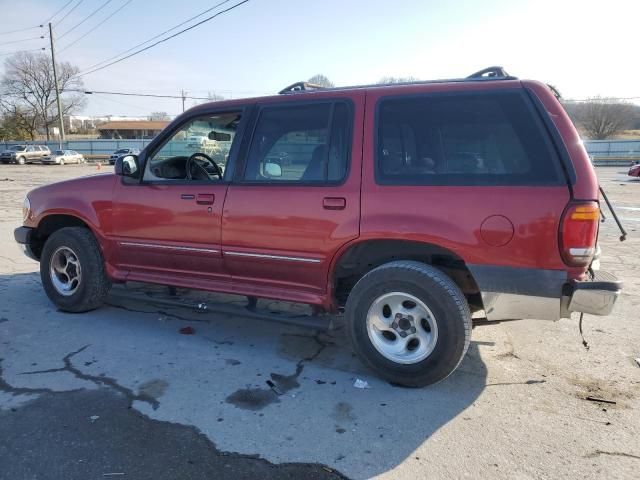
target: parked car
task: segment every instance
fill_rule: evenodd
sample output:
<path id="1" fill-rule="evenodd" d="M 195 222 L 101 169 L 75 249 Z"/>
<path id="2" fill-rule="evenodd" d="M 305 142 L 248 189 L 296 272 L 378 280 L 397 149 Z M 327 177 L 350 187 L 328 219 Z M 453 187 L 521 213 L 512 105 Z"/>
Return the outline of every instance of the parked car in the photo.
<path id="1" fill-rule="evenodd" d="M 110 165 L 114 165 L 117 159 L 122 156 L 131 154 L 136 155 L 140 154 L 140 150 L 136 148 L 122 148 L 124 149 L 119 149 L 114 152 L 110 157 L 109 159 L 109 163 Z"/>
<path id="2" fill-rule="evenodd" d="M 76 163 L 76 164 L 85 162 L 83 155 L 73 150 L 57 150 L 52 154 L 46 156 L 42 158 L 42 164 L 54 164 L 63 165 L 72 163 Z"/>
<path id="3" fill-rule="evenodd" d="M 640 177 L 640 162 L 636 162 L 630 169 L 628 173 L 629 176 L 636 177 Z"/>
<path id="4" fill-rule="evenodd" d="M 29 163 L 40 163 L 43 157 L 52 154 L 47 146 L 33 145 L 17 145 L 11 147 L 0 155 L 0 161 L 5 164 L 8 163 L 16 163 L 22 165 Z"/>
<path id="5" fill-rule="evenodd" d="M 600 209 L 597 178 L 576 129 L 549 87 L 537 81 L 521 81 L 493 67 L 465 79 L 405 84 L 317 89 L 299 82 L 268 98 L 232 100 L 198 105 L 177 118 L 140 153 L 118 157 L 113 174 L 87 177 L 36 188 L 24 199 L 24 225 L 15 230 L 15 238 L 39 264 L 43 286 L 51 301 L 62 311 L 83 312 L 99 307 L 113 282 L 137 281 L 312 304 L 317 311 L 344 315 L 345 330 L 358 357 L 388 382 L 419 387 L 444 379 L 461 363 L 470 343 L 472 314 L 489 320 L 569 318 L 573 311 L 605 316 L 611 312 L 622 286 L 612 275 L 594 272 Z M 171 145 L 201 130 L 223 128 L 229 133 L 226 171 L 204 152 L 187 154 Z M 284 152 L 290 161 L 282 166 L 277 160 Z"/>

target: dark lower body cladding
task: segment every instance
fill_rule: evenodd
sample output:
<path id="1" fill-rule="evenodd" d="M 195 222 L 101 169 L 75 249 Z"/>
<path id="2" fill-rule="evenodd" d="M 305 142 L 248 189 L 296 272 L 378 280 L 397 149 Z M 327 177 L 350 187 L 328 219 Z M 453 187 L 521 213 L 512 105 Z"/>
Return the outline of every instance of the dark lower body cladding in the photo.
<path id="1" fill-rule="evenodd" d="M 482 265 L 467 265 L 481 291 L 487 320 L 532 319 L 557 320 L 561 318 L 569 318 L 572 312 L 581 312 L 596 315 L 608 315 L 612 310 L 622 288 L 622 283 L 611 274 L 597 271 L 594 279 L 585 281 L 568 280 L 566 271 L 560 270 L 551 270 Z"/>
<path id="2" fill-rule="evenodd" d="M 27 227 L 22 226 L 15 229 L 14 232 L 14 237 L 17 243 L 21 245 L 25 254 L 30 258 L 37 261 L 39 260 L 32 250 L 31 245 L 31 236 L 34 230 L 33 228 Z"/>
<path id="3" fill-rule="evenodd" d="M 481 292 L 486 316 L 488 320 L 532 319 L 555 320 L 562 318 L 569 318 L 572 312 L 581 312 L 596 315 L 606 315 L 610 314 L 622 288 L 622 283 L 611 274 L 604 272 L 596 272 L 595 278 L 587 281 L 568 280 L 566 271 L 470 264 L 468 266 Z M 34 229 L 22 226 L 14 230 L 15 240 L 22 245 L 26 255 L 35 260 L 39 260 L 31 248 L 31 239 Z"/>

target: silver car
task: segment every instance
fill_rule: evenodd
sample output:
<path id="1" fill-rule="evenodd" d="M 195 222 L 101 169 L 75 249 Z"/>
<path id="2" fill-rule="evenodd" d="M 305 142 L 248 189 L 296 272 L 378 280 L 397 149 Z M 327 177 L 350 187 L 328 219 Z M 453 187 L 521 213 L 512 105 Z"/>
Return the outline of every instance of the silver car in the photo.
<path id="1" fill-rule="evenodd" d="M 85 161 L 83 155 L 73 150 L 56 150 L 54 153 L 43 157 L 41 162 L 44 164 L 55 164 L 62 165 L 72 163 L 84 163 Z"/>

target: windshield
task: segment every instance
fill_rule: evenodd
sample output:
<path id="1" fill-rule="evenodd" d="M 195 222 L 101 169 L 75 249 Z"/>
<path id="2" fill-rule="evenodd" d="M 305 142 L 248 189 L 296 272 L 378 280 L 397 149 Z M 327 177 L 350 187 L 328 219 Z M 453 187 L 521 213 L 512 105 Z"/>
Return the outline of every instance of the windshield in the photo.
<path id="1" fill-rule="evenodd" d="M 26 146 L 12 146 L 11 148 L 10 146 L 10 150 L 15 151 L 24 151 L 26 148 Z"/>
<path id="2" fill-rule="evenodd" d="M 55 155 L 64 155 L 65 153 L 65 151 L 61 150 L 56 150 L 55 153 Z"/>
<path id="3" fill-rule="evenodd" d="M 120 149 L 115 152 L 116 154 L 123 153 L 129 153 L 129 149 Z"/>

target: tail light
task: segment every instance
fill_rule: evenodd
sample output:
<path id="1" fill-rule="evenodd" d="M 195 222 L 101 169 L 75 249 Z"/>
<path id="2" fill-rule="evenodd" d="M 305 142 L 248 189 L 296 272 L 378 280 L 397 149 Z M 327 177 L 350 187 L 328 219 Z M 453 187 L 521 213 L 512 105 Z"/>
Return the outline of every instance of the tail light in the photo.
<path id="1" fill-rule="evenodd" d="M 599 219 L 599 205 L 595 202 L 576 202 L 568 205 L 563 214 L 559 235 L 561 254 L 565 263 L 570 266 L 589 266 L 595 253 Z"/>

